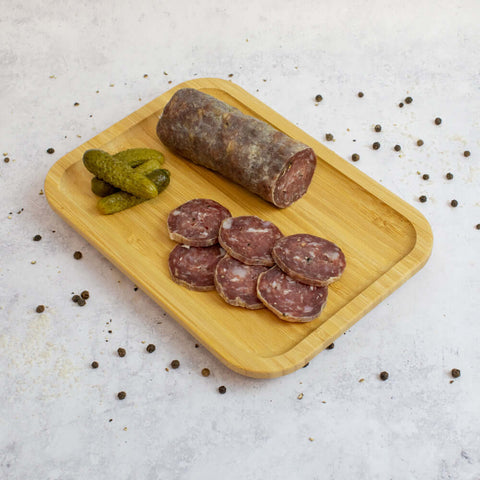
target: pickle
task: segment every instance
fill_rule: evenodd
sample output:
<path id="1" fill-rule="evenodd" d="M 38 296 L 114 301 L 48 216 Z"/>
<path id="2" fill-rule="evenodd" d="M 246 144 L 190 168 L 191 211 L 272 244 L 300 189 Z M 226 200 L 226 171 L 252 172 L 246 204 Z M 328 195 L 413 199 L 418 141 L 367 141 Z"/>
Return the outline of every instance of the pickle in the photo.
<path id="1" fill-rule="evenodd" d="M 159 161 L 161 165 L 157 168 L 161 168 L 161 166 L 164 162 L 164 155 L 160 152 L 156 150 L 148 148 L 132 148 L 125 150 L 121 151 L 113 155 L 114 158 L 121 160 L 125 162 L 131 167 L 136 167 L 144 163 L 145 161 L 154 159 Z"/>
<path id="2" fill-rule="evenodd" d="M 116 213 L 144 202 L 148 199 L 139 198 L 123 191 L 119 191 L 101 199 L 97 203 L 97 207 L 101 214 L 107 214 L 105 215 Z M 165 169 L 156 169 L 146 175 L 155 185 L 159 193 L 165 189 L 169 185 L 170 179 L 170 172 Z"/>
<path id="3" fill-rule="evenodd" d="M 97 177 L 93 177 L 91 181 L 91 188 L 92 192 L 98 196 L 103 197 L 108 196 L 120 190 L 109 183 L 102 180 Z M 155 170 L 156 169 L 160 169 L 163 162 L 158 159 L 154 158 L 145 161 L 142 164 L 134 168 L 135 172 L 145 175 Z"/>
<path id="4" fill-rule="evenodd" d="M 122 190 L 138 197 L 148 199 L 156 197 L 158 193 L 154 183 L 144 175 L 137 172 L 120 159 L 114 158 L 106 152 L 96 149 L 90 149 L 85 152 L 83 156 L 83 162 L 86 168 L 93 174 L 99 178 Z"/>

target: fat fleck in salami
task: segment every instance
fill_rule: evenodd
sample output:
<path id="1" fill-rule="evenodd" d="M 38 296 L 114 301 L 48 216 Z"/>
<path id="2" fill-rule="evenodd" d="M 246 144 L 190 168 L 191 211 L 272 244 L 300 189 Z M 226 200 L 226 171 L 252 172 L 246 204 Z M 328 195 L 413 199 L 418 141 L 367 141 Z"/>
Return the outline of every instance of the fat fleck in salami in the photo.
<path id="1" fill-rule="evenodd" d="M 228 218 L 222 222 L 219 234 L 219 242 L 224 249 L 233 257 L 246 264 L 255 265 L 274 266 L 274 261 L 271 255 L 271 251 L 273 246 L 278 239 L 282 237 L 281 231 L 271 222 L 263 220 L 255 216 L 241 216 L 237 217 Z"/>
<path id="2" fill-rule="evenodd" d="M 231 305 L 244 307 L 248 309 L 259 309 L 264 308 L 263 303 L 258 299 L 256 291 L 258 276 L 269 269 L 267 267 L 256 265 L 247 265 L 226 254 L 218 263 L 215 270 L 215 285 L 218 292 L 223 299 Z"/>
<path id="3" fill-rule="evenodd" d="M 321 287 L 304 284 L 296 281 L 283 272 L 278 266 L 274 266 L 259 276 L 257 287 L 257 295 L 267 308 L 280 318 L 287 321 L 294 322 L 308 322 L 318 317 L 326 304 L 328 293 L 328 287 Z"/>
<path id="4" fill-rule="evenodd" d="M 172 211 L 169 215 L 167 221 L 169 235 L 171 239 L 179 243 L 192 246 L 201 247 L 211 246 L 218 243 L 218 236 L 220 225 L 225 218 L 231 217 L 230 211 L 214 200 L 206 199 L 193 199 L 181 205 Z"/>
<path id="5" fill-rule="evenodd" d="M 170 252 L 168 263 L 171 276 L 175 282 L 192 290 L 202 291 L 215 290 L 214 275 L 215 268 L 218 262 L 224 255 L 225 251 L 218 245 L 207 247 L 192 247 L 184 245 L 178 245 Z"/>
<path id="6" fill-rule="evenodd" d="M 311 285 L 322 286 L 326 286 L 339 279 L 345 269 L 346 263 L 345 256 L 339 247 L 333 243 L 325 239 L 313 235 L 305 234 L 297 234 L 284 237 L 277 241 L 272 250 L 272 255 L 277 265 L 292 278 L 300 282 Z"/>
<path id="7" fill-rule="evenodd" d="M 264 122 L 244 114 L 237 109 L 207 94 L 191 88 L 185 88 L 177 91 L 165 107 L 157 126 L 157 135 L 165 145 L 193 162 L 218 172 L 280 208 L 287 207 L 305 194 L 311 182 L 316 165 L 316 158 L 312 148 L 293 139 Z"/>

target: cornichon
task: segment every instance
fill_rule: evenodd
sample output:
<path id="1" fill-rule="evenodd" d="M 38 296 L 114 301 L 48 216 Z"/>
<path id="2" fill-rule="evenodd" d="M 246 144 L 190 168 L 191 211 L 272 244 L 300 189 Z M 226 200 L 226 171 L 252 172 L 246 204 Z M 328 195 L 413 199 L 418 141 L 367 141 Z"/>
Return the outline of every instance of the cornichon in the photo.
<path id="1" fill-rule="evenodd" d="M 161 166 L 164 162 L 164 155 L 160 152 L 156 150 L 147 148 L 133 148 L 121 151 L 113 155 L 114 158 L 121 160 L 125 162 L 132 167 L 136 167 L 142 164 L 146 161 L 151 160 L 158 160 Z"/>
<path id="2" fill-rule="evenodd" d="M 91 189 L 93 193 L 101 197 L 106 197 L 120 190 L 109 183 L 102 180 L 97 177 L 93 177 L 91 181 Z M 163 162 L 162 160 L 155 158 L 146 161 L 134 169 L 135 172 L 145 175 L 157 169 L 160 169 Z M 147 150 L 146 148 L 141 150 Z"/>
<path id="3" fill-rule="evenodd" d="M 85 152 L 83 156 L 83 162 L 86 168 L 93 174 L 99 178 L 124 191 L 141 198 L 148 199 L 156 197 L 158 194 L 157 188 L 153 182 L 143 174 L 137 172 L 120 159 L 113 157 L 106 152 L 96 149 L 90 149 Z"/>
<path id="4" fill-rule="evenodd" d="M 123 191 L 120 191 L 100 199 L 97 204 L 99 212 L 106 215 L 116 213 L 144 202 L 146 199 L 136 197 Z M 146 175 L 155 185 L 159 193 L 165 189 L 169 185 L 170 179 L 170 172 L 165 169 L 157 169 Z"/>

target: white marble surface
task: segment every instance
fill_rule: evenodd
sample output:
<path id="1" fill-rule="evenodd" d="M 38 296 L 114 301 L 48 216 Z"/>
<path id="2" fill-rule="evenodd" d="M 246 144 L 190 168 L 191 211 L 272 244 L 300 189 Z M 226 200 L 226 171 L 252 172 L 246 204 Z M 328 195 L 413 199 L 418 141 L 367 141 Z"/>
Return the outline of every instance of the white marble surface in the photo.
<path id="1" fill-rule="evenodd" d="M 8 153 L 9 164 L 0 159 L 0 478 L 4 479 L 316 479 L 480 479 L 480 284 L 479 280 L 480 250 L 480 144 L 479 4 L 477 0 L 397 2 L 365 1 L 198 1 L 0 1 L 0 153 Z M 228 77 L 322 142 L 327 131 L 337 139 L 328 146 L 348 160 L 355 151 L 362 157 L 356 166 L 423 212 L 432 225 L 435 241 L 432 257 L 424 268 L 337 341 L 333 350 L 321 352 L 308 367 L 276 380 L 255 380 L 235 374 L 218 362 L 187 333 L 52 211 L 41 191 L 48 169 L 63 155 L 176 84 L 195 77 Z M 87 288 L 92 296 L 83 309 L 70 302 L 71 294 Z M 397 105 L 409 94 L 415 101 L 401 110 Z M 164 370 L 174 358 L 182 362 L 179 370 Z M 115 355 L 119 345 L 128 349 L 125 359 Z M 452 383 L 451 368 L 460 368 L 461 376 Z M 385 383 L 377 377 L 383 369 L 391 374 Z M 154 354 L 144 352 L 147 343 L 157 344 Z M 209 379 L 199 375 L 203 366 L 212 370 Z M 319 92 L 325 100 L 316 107 L 313 98 Z M 124 402 L 115 397 L 120 389 L 128 393 Z M 377 138 L 383 145 L 378 152 L 370 147 Z M 34 311 L 39 303 L 48 307 L 42 315 Z M 372 132 L 375 123 L 383 124 L 382 134 Z M 83 251 L 82 261 L 72 259 L 75 250 Z M 225 396 L 216 392 L 219 384 L 228 387 Z M 403 147 L 400 155 L 391 149 L 398 142 Z M 432 124 L 435 116 L 443 117 L 442 126 Z M 420 194 L 429 196 L 426 204 L 417 202 Z M 425 140 L 423 148 L 415 147 L 417 137 Z M 454 197 L 460 203 L 456 209 L 448 204 Z M 100 362 L 97 371 L 89 367 L 93 360 Z M 455 175 L 450 182 L 444 178 L 449 170 Z M 417 172 L 430 174 L 427 182 Z"/>

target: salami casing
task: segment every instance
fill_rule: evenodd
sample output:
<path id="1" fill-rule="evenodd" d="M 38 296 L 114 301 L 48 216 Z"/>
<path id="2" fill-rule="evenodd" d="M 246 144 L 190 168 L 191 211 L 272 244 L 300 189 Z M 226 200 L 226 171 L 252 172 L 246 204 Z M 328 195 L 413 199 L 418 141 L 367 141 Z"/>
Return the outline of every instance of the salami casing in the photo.
<path id="1" fill-rule="evenodd" d="M 167 221 L 168 230 L 170 238 L 178 243 L 192 246 L 201 247 L 211 246 L 218 243 L 218 235 L 221 223 L 225 219 L 231 217 L 230 211 L 214 200 L 208 199 L 193 199 L 181 205 L 173 210 L 169 215 Z"/>
<path id="2" fill-rule="evenodd" d="M 277 265 L 292 278 L 300 282 L 311 285 L 322 286 L 328 285 L 339 279 L 345 269 L 346 263 L 345 257 L 341 249 L 331 241 L 309 234 L 296 234 L 281 238 L 275 244 L 272 250 L 272 255 Z"/>
<path id="3" fill-rule="evenodd" d="M 203 92 L 188 87 L 177 91 L 165 107 L 157 125 L 157 135 L 166 146 L 195 163 L 218 172 L 269 202 L 281 208 L 287 207 L 304 195 L 310 185 L 316 165 L 316 157 L 312 149 L 306 145 L 293 139 L 265 122 L 244 114 L 237 109 Z"/>
<path id="4" fill-rule="evenodd" d="M 278 239 L 282 237 L 282 233 L 272 222 L 263 220 L 255 216 L 239 216 L 225 219 L 220 226 L 219 237 L 219 242 L 224 249 L 233 257 L 242 262 L 251 265 L 255 265 L 274 266 L 274 261 L 271 254 L 273 246 Z"/>
<path id="5" fill-rule="evenodd" d="M 256 291 L 258 276 L 269 268 L 264 266 L 254 265 L 247 265 L 226 254 L 218 263 L 215 270 L 215 284 L 217 291 L 224 300 L 231 305 L 244 307 L 248 309 L 260 309 L 264 307 L 263 303 L 258 299 Z"/>
<path id="6" fill-rule="evenodd" d="M 175 282 L 192 290 L 203 291 L 215 290 L 214 276 L 215 268 L 218 262 L 224 255 L 225 251 L 218 245 L 207 247 L 193 247 L 179 244 L 171 251 L 168 261 L 169 270 L 172 278 Z"/>
<path id="7" fill-rule="evenodd" d="M 281 270 L 278 266 L 274 266 L 265 272 L 259 275 L 257 286 L 257 295 L 267 308 L 280 318 L 287 321 L 294 322 L 308 322 L 318 317 L 322 311 L 326 303 L 328 294 L 328 287 L 321 287 L 303 284 L 294 280 Z"/>

